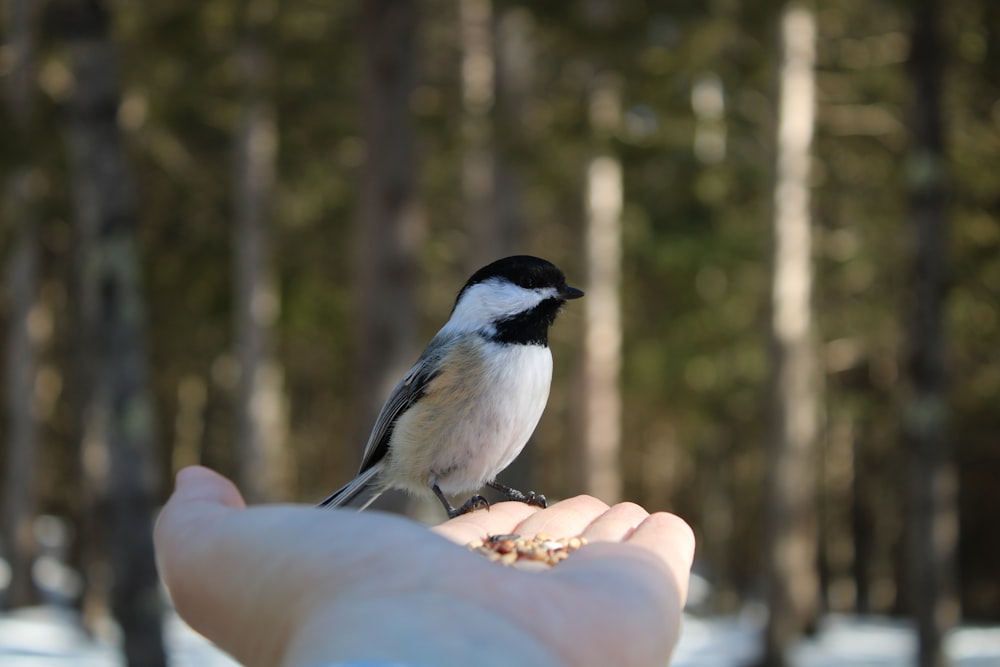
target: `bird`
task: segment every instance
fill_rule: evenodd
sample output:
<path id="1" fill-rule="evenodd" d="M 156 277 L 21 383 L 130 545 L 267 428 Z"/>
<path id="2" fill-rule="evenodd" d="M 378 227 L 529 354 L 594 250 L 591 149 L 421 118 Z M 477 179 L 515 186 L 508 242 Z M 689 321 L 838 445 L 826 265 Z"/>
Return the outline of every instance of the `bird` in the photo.
<path id="1" fill-rule="evenodd" d="M 399 489 L 418 496 L 433 494 L 441 503 L 450 518 L 490 506 L 478 492 L 456 509 L 446 496 L 476 492 L 486 486 L 502 492 L 508 499 L 545 507 L 545 496 L 532 492 L 524 493 L 496 481 L 496 476 L 518 456 L 536 428 L 548 400 L 553 364 L 548 342 L 549 328 L 566 302 L 585 296 L 582 290 L 567 285 L 563 272 L 549 261 L 529 255 L 517 255 L 496 260 L 472 274 L 457 295 L 450 316 L 386 399 L 366 444 L 357 476 L 317 505 L 325 508 L 349 505 L 364 493 L 359 509 L 363 510 L 387 489 Z"/>

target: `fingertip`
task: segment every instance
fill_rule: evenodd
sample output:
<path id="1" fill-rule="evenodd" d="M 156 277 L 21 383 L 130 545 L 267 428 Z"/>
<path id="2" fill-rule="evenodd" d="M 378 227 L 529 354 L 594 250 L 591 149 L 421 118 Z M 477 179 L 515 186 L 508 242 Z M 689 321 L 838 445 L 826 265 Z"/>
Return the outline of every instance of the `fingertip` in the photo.
<path id="1" fill-rule="evenodd" d="M 176 475 L 174 494 L 170 500 L 210 502 L 219 504 L 229 508 L 240 509 L 245 508 L 245 502 L 234 483 L 211 469 L 201 466 L 189 466 L 180 470 Z"/>
<path id="2" fill-rule="evenodd" d="M 665 512 L 656 512 L 648 516 L 635 530 L 627 541 L 651 549 L 666 560 L 672 565 L 690 569 L 694 556 L 696 545 L 695 535 L 689 524 L 677 515 Z"/>
<path id="3" fill-rule="evenodd" d="M 609 509 L 609 505 L 595 496 L 585 494 L 582 494 L 563 500 L 559 503 L 576 508 L 584 508 L 593 511 L 605 511 Z"/>
<path id="4" fill-rule="evenodd" d="M 675 544 L 681 545 L 686 553 L 690 553 L 690 558 L 692 561 L 696 548 L 696 537 L 692 527 L 682 518 L 678 515 L 666 512 L 659 512 L 652 515 L 653 521 L 664 524 L 662 529 L 672 534 Z"/>
<path id="5" fill-rule="evenodd" d="M 650 512 L 637 503 L 630 501 L 621 501 L 610 507 L 609 509 L 626 512 L 630 514 L 641 514 L 644 516 L 648 516 Z"/>
<path id="6" fill-rule="evenodd" d="M 598 516 L 583 530 L 582 535 L 592 542 L 599 541 L 621 542 L 627 540 L 638 526 L 649 516 L 648 511 L 633 502 L 621 502 L 612 506 Z"/>
<path id="7" fill-rule="evenodd" d="M 607 512 L 611 508 L 607 503 L 594 496 L 582 494 L 568 498 L 563 499 L 543 510 L 545 512 L 561 514 L 566 513 L 574 514 L 586 518 L 588 523 Z"/>

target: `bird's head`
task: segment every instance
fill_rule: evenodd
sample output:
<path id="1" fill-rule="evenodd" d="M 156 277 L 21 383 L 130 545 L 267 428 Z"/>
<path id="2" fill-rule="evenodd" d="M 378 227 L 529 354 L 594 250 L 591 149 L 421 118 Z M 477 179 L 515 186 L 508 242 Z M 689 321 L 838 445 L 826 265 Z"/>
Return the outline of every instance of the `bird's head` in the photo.
<path id="1" fill-rule="evenodd" d="M 560 308 L 566 301 L 582 297 L 584 293 L 578 289 L 567 285 L 563 272 L 550 262 L 536 257 L 521 255 L 500 259 L 476 271 L 459 292 L 449 320 L 444 329 L 453 333 L 478 332 L 500 343 L 547 345 L 548 327 L 553 323 Z"/>

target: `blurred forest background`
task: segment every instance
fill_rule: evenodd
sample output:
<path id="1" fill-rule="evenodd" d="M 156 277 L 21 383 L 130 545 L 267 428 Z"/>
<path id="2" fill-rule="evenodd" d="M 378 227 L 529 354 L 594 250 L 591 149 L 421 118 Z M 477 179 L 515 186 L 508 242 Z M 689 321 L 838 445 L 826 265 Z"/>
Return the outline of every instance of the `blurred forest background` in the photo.
<path id="1" fill-rule="evenodd" d="M 79 607 L 90 624 L 108 609 L 122 626 L 130 665 L 164 664 L 150 525 L 178 467 L 201 462 L 234 477 L 251 501 L 316 501 L 352 476 L 375 413 L 386 393 L 448 315 L 455 294 L 472 270 L 497 257 L 526 251 L 554 261 L 588 296 L 568 307 L 552 332 L 556 374 L 548 410 L 525 454 L 501 479 L 559 497 L 585 492 L 682 514 L 699 534 L 699 569 L 714 585 L 705 612 L 731 612 L 749 600 L 768 602 L 767 661 L 781 665 L 786 645 L 828 611 L 911 615 L 921 638 L 921 665 L 943 664 L 940 637 L 957 619 L 1000 620 L 1000 446 L 1000 176 L 1000 4 L 989 0 L 845 0 L 799 4 L 630 0 L 421 0 L 211 0 L 161 2 L 5 0 L 0 48 L 3 320 L 2 505 L 3 606 L 56 601 Z"/>

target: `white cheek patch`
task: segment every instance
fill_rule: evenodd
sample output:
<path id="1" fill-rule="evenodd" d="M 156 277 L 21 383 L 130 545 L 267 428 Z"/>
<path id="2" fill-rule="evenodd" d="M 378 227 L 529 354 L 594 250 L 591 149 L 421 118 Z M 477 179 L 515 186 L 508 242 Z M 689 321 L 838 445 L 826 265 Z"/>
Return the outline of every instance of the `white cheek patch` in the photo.
<path id="1" fill-rule="evenodd" d="M 558 297 L 558 290 L 554 287 L 531 289 L 523 288 L 507 281 L 492 279 L 469 287 L 461 296 L 450 319 L 442 328 L 442 332 L 459 333 L 474 331 L 494 332 L 494 322 L 528 311 L 547 299 Z"/>

